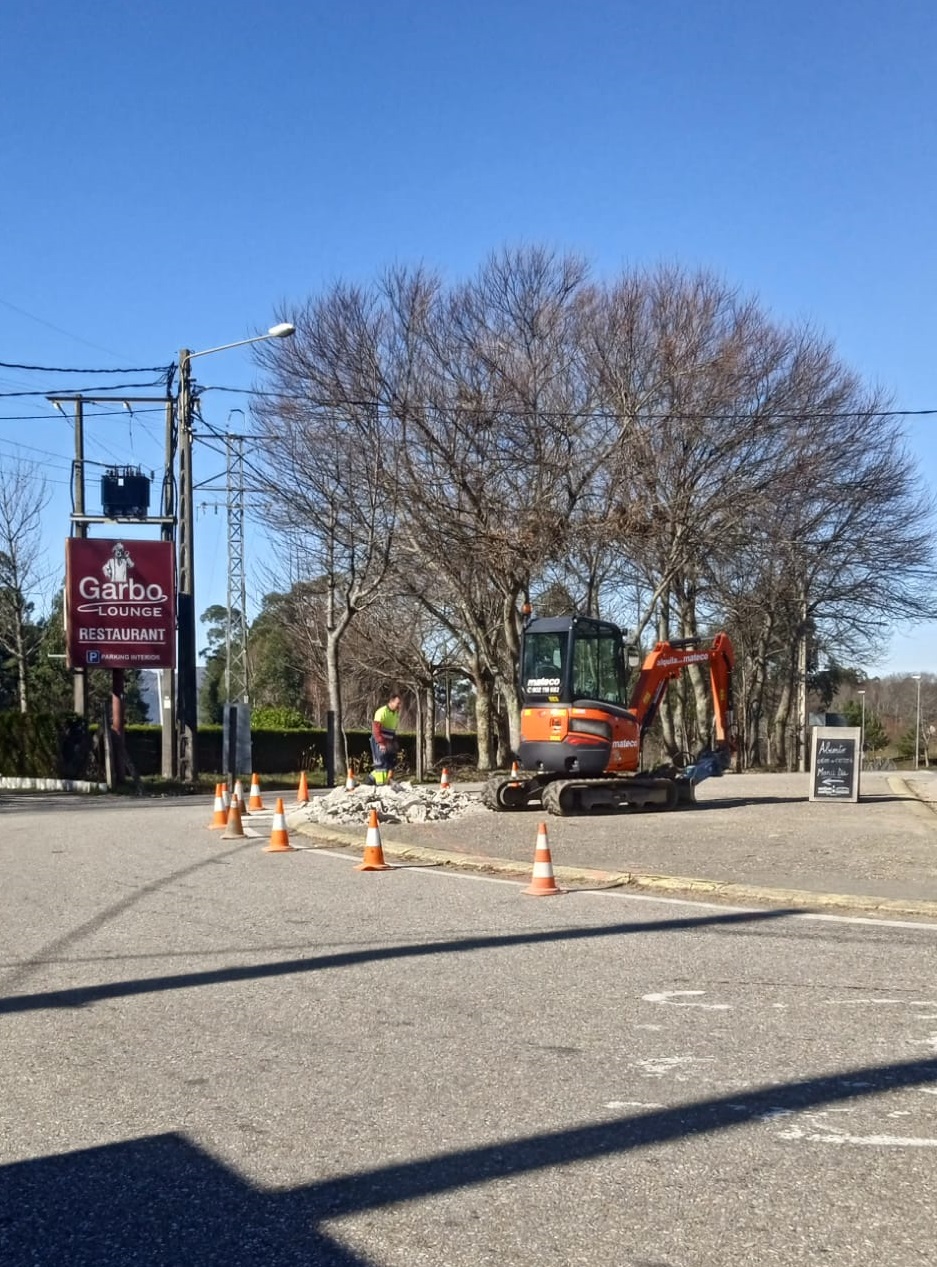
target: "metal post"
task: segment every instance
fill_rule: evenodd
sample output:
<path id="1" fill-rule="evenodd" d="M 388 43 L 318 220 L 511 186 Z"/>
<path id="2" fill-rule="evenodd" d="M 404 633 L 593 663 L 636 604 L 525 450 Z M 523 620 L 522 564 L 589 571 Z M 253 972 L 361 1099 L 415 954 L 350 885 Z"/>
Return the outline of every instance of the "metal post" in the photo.
<path id="1" fill-rule="evenodd" d="M 807 769 L 807 693 L 808 647 L 807 603 L 803 599 L 801 617 L 801 633 L 798 651 L 798 771 L 804 773 Z"/>
<path id="2" fill-rule="evenodd" d="M 83 444 L 83 400 L 76 396 L 74 429 L 75 433 L 75 457 L 73 486 L 75 515 L 85 516 L 85 490 Z M 87 718 L 87 670 L 83 667 L 75 667 L 73 671 L 73 707 L 76 714 L 83 718 Z M 87 523 L 80 519 L 74 522 L 73 535 L 82 538 L 87 537 L 88 532 Z"/>
<path id="3" fill-rule="evenodd" d="M 859 759 L 861 770 L 864 759 L 865 741 L 865 698 L 866 694 L 865 690 L 859 690 L 858 694 L 860 698 L 861 704 L 860 741 L 860 755 Z"/>
<path id="4" fill-rule="evenodd" d="M 246 586 L 244 562 L 244 503 L 243 436 L 227 434 L 227 472 L 226 497 L 228 544 L 226 649 L 225 687 L 227 701 L 248 702 L 247 639 L 246 624 Z"/>
<path id="5" fill-rule="evenodd" d="M 916 675 L 911 675 L 917 684 L 916 709 L 914 770 L 919 770 L 920 746 L 920 735 L 921 727 L 920 725 L 921 713 L 920 703 L 921 699 L 921 674 Z"/>
<path id="6" fill-rule="evenodd" d="M 161 774 L 164 779 L 175 779 L 178 769 L 178 743 L 175 721 L 175 697 L 176 685 L 174 668 L 168 667 L 156 671 L 159 697 L 159 718 L 161 726 Z M 161 500 L 161 515 L 164 521 L 160 527 L 161 540 L 172 542 L 176 540 L 174 465 L 177 435 L 176 420 L 172 400 L 166 401 L 166 424 L 165 461 Z"/>
<path id="7" fill-rule="evenodd" d="M 197 778 L 197 657 L 194 583 L 192 433 L 192 404 L 189 349 L 181 349 L 179 357 L 178 417 L 180 508 L 178 543 L 178 582 L 177 605 L 178 637 L 178 727 L 179 745 L 178 766 L 179 776 L 184 782 L 193 783 Z"/>
<path id="8" fill-rule="evenodd" d="M 112 669 L 111 713 L 110 724 L 114 739 L 114 776 L 116 784 L 122 782 L 126 772 L 125 749 L 125 713 L 124 696 L 125 674 L 123 669 Z"/>

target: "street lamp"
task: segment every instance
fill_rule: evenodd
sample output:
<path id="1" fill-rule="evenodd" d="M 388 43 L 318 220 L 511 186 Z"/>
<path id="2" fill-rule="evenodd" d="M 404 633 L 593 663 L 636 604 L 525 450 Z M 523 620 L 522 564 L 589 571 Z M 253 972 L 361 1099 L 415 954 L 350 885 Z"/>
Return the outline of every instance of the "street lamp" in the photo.
<path id="1" fill-rule="evenodd" d="M 864 759 L 864 743 L 865 721 L 865 700 L 866 692 L 863 688 L 857 691 L 861 701 L 860 745 L 860 770 Z"/>
<path id="2" fill-rule="evenodd" d="M 912 679 L 917 683 L 916 702 L 915 745 L 914 767 L 916 771 L 919 767 L 921 708 L 921 674 L 912 675 Z"/>
<path id="3" fill-rule="evenodd" d="M 179 490 L 180 510 L 177 548 L 178 562 L 177 605 L 178 637 L 178 711 L 179 743 L 178 764 L 180 780 L 193 783 L 197 776 L 197 646 L 194 596 L 193 489 L 192 458 L 194 397 L 191 386 L 191 359 L 273 338 L 291 337 L 296 327 L 286 322 L 273 325 L 266 333 L 195 352 L 182 348 L 179 354 L 179 379 L 177 403 L 179 446 Z"/>

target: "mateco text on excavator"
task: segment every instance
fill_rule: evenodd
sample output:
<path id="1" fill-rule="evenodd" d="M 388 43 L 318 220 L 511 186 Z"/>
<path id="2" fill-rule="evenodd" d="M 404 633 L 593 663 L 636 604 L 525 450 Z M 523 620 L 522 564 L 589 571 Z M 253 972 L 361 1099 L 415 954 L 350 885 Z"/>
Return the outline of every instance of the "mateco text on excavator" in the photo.
<path id="1" fill-rule="evenodd" d="M 670 809 L 695 800 L 694 787 L 705 778 L 721 775 L 729 766 L 737 745 L 732 698 L 733 647 L 727 633 L 718 633 L 707 646 L 698 638 L 659 642 L 644 660 L 628 701 L 625 649 L 622 631 L 612 623 L 577 615 L 528 619 L 524 629 L 520 652 L 521 726 L 518 774 L 493 773 L 482 791 L 482 801 L 494 810 L 509 811 L 540 803 L 549 814 L 567 815 L 627 807 Z M 712 744 L 694 757 L 686 753 L 681 762 L 642 769 L 643 744 L 669 682 L 693 664 L 708 668 L 714 715 Z"/>

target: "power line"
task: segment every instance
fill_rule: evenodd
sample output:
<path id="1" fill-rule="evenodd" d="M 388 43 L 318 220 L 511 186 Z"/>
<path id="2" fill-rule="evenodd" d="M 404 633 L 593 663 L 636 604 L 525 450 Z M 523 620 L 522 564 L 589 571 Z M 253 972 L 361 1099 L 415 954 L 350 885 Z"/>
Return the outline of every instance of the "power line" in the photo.
<path id="1" fill-rule="evenodd" d="M 430 414 L 494 414 L 514 418 L 566 419 L 589 418 L 600 420 L 625 420 L 629 415 L 625 412 L 598 409 L 560 410 L 544 408 L 512 408 L 494 401 L 475 407 L 461 401 L 449 403 L 414 402 L 414 408 Z M 819 420 L 922 417 L 937 416 L 937 407 L 922 409 L 869 410 L 861 409 L 822 411 L 824 410 L 770 411 L 763 414 L 766 420 L 797 420 L 808 422 Z M 212 391 L 306 404 L 314 409 L 330 411 L 336 414 L 343 408 L 379 409 L 388 412 L 394 411 L 384 401 L 355 399 L 339 402 L 314 402 L 305 396 L 253 388 L 209 386 L 201 388 L 201 392 Z M 758 421 L 761 415 L 758 411 L 727 413 L 671 410 L 655 413 L 639 410 L 639 417 L 652 421 L 723 421 L 727 422 Z M 399 409 L 407 406 L 398 404 Z"/>
<path id="2" fill-rule="evenodd" d="M 154 373 L 167 374 L 174 366 L 155 366 L 109 369 L 99 369 L 54 367 L 15 363 L 0 362 L 0 368 L 23 370 L 50 373 L 79 374 L 109 374 Z"/>
<path id="3" fill-rule="evenodd" d="M 102 386 L 81 388 L 65 390 L 48 389 L 11 392 L 7 391 L 0 392 L 0 398 L 44 397 L 49 398 L 60 396 L 70 398 L 81 395 L 93 395 L 103 391 L 112 392 L 118 391 L 123 392 L 133 389 L 151 388 L 160 384 L 160 380 L 151 380 L 146 382 L 126 383 L 116 386 L 112 384 L 106 384 Z M 121 395 L 114 395 L 115 403 L 120 403 Z"/>
<path id="4" fill-rule="evenodd" d="M 0 304 L 9 309 L 33 321 L 86 346 L 100 350 L 116 357 L 120 355 L 111 349 L 88 340 L 31 313 L 0 297 Z"/>
<path id="5" fill-rule="evenodd" d="M 19 422 L 23 421 L 49 423 L 58 423 L 62 420 L 61 416 L 57 418 L 54 414 L 45 412 L 26 415 L 0 415 L 0 423 L 7 422 Z M 118 410 L 86 410 L 83 415 L 86 420 L 90 418 L 110 418 L 118 421 L 127 418 L 126 412 L 122 408 Z M 164 412 L 160 407 L 156 406 L 151 408 L 134 409 L 133 416 L 138 419 L 142 414 L 160 413 Z M 115 398 L 115 404 L 123 404 L 119 398 Z M 64 420 L 69 423 L 73 420 L 66 415 Z"/>

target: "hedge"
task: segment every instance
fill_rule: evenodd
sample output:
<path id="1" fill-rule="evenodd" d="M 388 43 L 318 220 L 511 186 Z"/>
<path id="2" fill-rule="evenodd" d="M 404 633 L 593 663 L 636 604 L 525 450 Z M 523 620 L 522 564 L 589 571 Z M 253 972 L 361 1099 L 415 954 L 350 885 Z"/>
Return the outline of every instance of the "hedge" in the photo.
<path id="1" fill-rule="evenodd" d="M 282 731 L 252 730 L 252 770 L 240 773 L 275 774 L 325 768 L 326 730 L 311 729 Z M 140 776 L 157 775 L 161 772 L 161 729 L 155 726 L 127 726 L 126 743 L 130 758 Z M 222 772 L 223 756 L 223 726 L 199 726 L 197 759 L 199 771 Z M 358 770 L 371 768 L 369 731 L 346 731 L 349 755 Z M 477 759 L 477 741 L 474 733 L 452 735 L 451 750 L 453 756 L 464 761 Z M 415 767 L 415 734 L 403 732 L 399 736 L 402 752 L 411 770 Z M 449 757 L 450 749 L 444 737 L 438 735 L 434 742 L 434 756 L 437 764 Z"/>
<path id="2" fill-rule="evenodd" d="M 66 780 L 78 780 L 86 777 L 91 766 L 92 734 L 85 720 L 74 714 L 46 714 L 0 711 L 0 775 L 19 778 L 58 778 Z"/>

